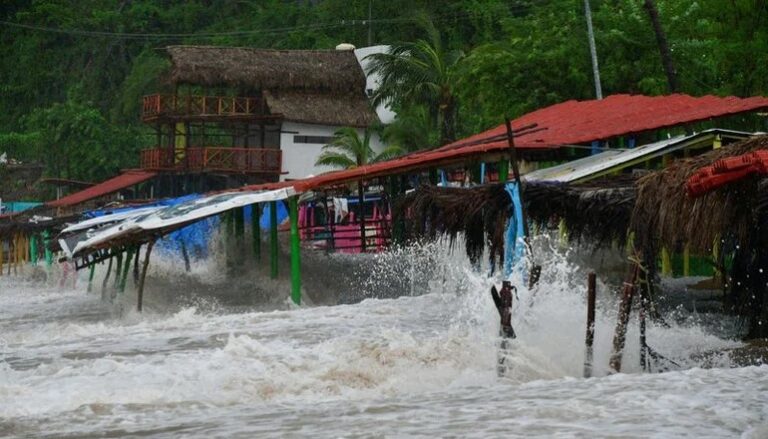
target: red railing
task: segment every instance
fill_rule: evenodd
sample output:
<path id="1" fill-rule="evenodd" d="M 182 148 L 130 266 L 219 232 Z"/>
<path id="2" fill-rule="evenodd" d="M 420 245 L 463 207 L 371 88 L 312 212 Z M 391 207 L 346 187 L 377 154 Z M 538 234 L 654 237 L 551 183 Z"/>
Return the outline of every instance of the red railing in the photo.
<path id="1" fill-rule="evenodd" d="M 216 171 L 223 172 L 281 173 L 282 157 L 281 150 L 274 148 L 267 149 L 245 148 L 215 147 L 191 147 L 177 149 L 161 148 L 149 149 L 141 151 L 141 165 L 142 169 L 159 170 Z"/>
<path id="2" fill-rule="evenodd" d="M 184 96 L 155 94 L 143 97 L 142 115 L 143 119 L 165 116 L 237 116 L 260 115 L 266 114 L 266 107 L 263 99 L 258 97 L 237 97 L 188 95 Z"/>

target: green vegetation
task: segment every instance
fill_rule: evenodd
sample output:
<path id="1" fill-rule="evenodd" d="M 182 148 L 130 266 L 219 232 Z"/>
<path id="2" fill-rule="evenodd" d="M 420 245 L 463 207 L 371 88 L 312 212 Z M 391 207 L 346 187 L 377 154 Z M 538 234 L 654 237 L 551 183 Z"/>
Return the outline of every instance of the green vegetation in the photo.
<path id="1" fill-rule="evenodd" d="M 330 144 L 323 146 L 321 154 L 316 161 L 316 165 L 323 165 L 343 169 L 347 169 L 388 159 L 396 156 L 404 151 L 397 145 L 389 146 L 377 154 L 373 150 L 370 144 L 371 132 L 365 129 L 362 138 L 355 128 L 345 127 L 338 130 L 335 134 L 334 140 Z"/>
<path id="2" fill-rule="evenodd" d="M 388 89 L 387 100 L 406 117 L 384 131 L 391 140 L 407 149 L 437 145 L 441 141 L 470 134 L 500 123 L 504 115 L 513 116 L 564 100 L 590 98 L 594 95 L 582 0 L 372 0 L 372 21 L 367 23 L 369 0 L 261 0 L 257 1 L 181 0 L 6 0 L 0 8 L 0 44 L 0 150 L 23 160 L 44 162 L 47 175 L 94 181 L 136 164 L 139 149 L 152 144 L 155 139 L 139 123 L 140 96 L 160 90 L 158 78 L 167 63 L 159 49 L 171 44 L 209 44 L 271 48 L 305 48 L 330 49 L 342 41 L 365 47 L 370 42 L 417 50 L 440 61 L 422 71 L 427 93 Z M 681 92 L 697 95 L 709 94 L 746 96 L 768 94 L 768 3 L 764 0 L 656 0 L 662 26 L 667 34 Z M 667 92 L 667 83 L 653 30 L 642 0 L 592 0 L 593 16 L 604 93 L 635 93 L 658 94 Z M 435 30 L 425 30 L 421 17 L 428 16 Z M 413 85 L 418 72 L 410 69 L 407 79 Z M 35 28 L 10 26 L 8 21 Z"/>

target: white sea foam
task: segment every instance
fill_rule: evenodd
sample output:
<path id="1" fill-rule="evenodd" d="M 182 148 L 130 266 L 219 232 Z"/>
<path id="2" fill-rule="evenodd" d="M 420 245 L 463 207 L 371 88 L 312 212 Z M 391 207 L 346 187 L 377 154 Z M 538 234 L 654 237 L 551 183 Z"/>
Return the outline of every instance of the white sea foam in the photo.
<path id="1" fill-rule="evenodd" d="M 101 303 L 100 294 L 0 278 L 0 434 L 23 436 L 109 434 L 220 436 L 288 436 L 407 435 L 484 437 L 505 435 L 632 436 L 762 437 L 768 422 L 768 368 L 697 369 L 697 354 L 739 345 L 683 320 L 671 322 L 670 328 L 649 324 L 648 341 L 658 352 L 677 361 L 681 370 L 660 374 L 640 374 L 637 323 L 630 324 L 623 374 L 606 376 L 617 302 L 606 286 L 599 284 L 595 369 L 600 378 L 583 379 L 586 278 L 564 255 L 551 249 L 536 255 L 545 268 L 540 285 L 529 291 L 517 275 L 518 292 L 512 319 L 519 337 L 510 345 L 506 377 L 496 377 L 498 318 L 488 291 L 499 278 L 476 273 L 459 247 L 452 253 L 444 242 L 409 251 L 375 257 L 376 269 L 366 283 L 386 283 L 389 278 L 430 274 L 425 282 L 415 280 L 400 299 L 367 299 L 355 304 L 292 309 L 279 306 L 272 310 L 185 307 L 171 311 L 150 308 L 143 314 Z M 403 259 L 413 258 L 411 273 L 402 273 Z"/>

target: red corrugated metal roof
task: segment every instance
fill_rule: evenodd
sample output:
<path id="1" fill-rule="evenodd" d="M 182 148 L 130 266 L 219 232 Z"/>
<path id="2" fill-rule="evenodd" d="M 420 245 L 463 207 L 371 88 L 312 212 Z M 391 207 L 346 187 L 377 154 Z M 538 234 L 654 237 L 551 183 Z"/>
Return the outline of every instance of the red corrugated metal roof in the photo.
<path id="1" fill-rule="evenodd" d="M 69 195 L 60 199 L 49 202 L 45 204 L 52 207 L 60 207 L 71 206 L 115 192 L 119 190 L 147 180 L 155 176 L 158 173 L 139 170 L 129 170 L 113 178 L 100 183 L 86 189 Z"/>
<path id="2" fill-rule="evenodd" d="M 601 100 L 569 101 L 532 112 L 512 121 L 513 130 L 536 124 L 538 129 L 545 129 L 515 137 L 516 147 L 523 149 L 557 148 L 563 145 L 572 145 L 670 127 L 735 114 L 768 108 L 768 98 L 760 97 L 745 98 L 729 97 L 724 98 L 712 96 L 696 97 L 680 94 L 664 96 L 613 95 Z M 293 182 L 297 190 L 302 191 L 356 180 L 396 174 L 417 168 L 424 168 L 463 161 L 486 153 L 503 152 L 507 147 L 507 139 L 483 142 L 484 139 L 497 139 L 506 133 L 506 126 L 502 124 L 497 127 L 436 149 L 412 154 L 396 159 L 342 171 L 332 172 Z"/>
<path id="3" fill-rule="evenodd" d="M 536 148 L 587 143 L 597 140 L 602 140 L 680 125 L 735 114 L 768 108 L 768 98 L 762 97 L 743 98 L 707 96 L 697 97 L 681 94 L 652 97 L 648 96 L 619 94 L 606 97 L 602 100 L 577 101 L 573 100 L 541 109 L 525 115 L 513 121 L 513 126 L 523 126 L 535 123 L 548 129 L 516 138 L 515 143 L 518 148 Z M 444 146 L 435 151 L 440 151 L 457 148 L 463 145 L 506 134 L 506 127 L 502 124 L 497 127 Z M 493 143 L 505 147 L 506 140 Z"/>

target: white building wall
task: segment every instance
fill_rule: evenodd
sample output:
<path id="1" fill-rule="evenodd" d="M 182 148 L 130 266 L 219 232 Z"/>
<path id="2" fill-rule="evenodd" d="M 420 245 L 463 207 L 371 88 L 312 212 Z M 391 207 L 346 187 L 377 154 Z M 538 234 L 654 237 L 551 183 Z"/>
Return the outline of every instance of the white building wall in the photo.
<path id="1" fill-rule="evenodd" d="M 369 55 L 377 53 L 385 53 L 389 50 L 390 46 L 386 45 L 377 45 L 355 49 L 354 53 L 366 76 L 366 92 L 369 97 L 378 89 L 380 83 L 380 79 L 379 75 L 368 74 L 368 66 L 371 61 L 364 59 Z M 396 115 L 391 109 L 384 105 L 379 105 L 376 109 L 377 114 L 382 123 L 387 124 L 392 123 L 395 119 Z"/>
<path id="2" fill-rule="evenodd" d="M 282 152 L 282 169 L 285 174 L 281 175 L 280 181 L 303 178 L 312 175 L 316 175 L 336 169 L 325 166 L 316 166 L 315 163 L 322 151 L 323 143 L 303 143 L 295 141 L 297 136 L 333 137 L 335 132 L 342 127 L 336 126 L 320 125 L 291 122 L 287 121 L 283 123 L 280 135 L 280 148 Z M 374 134 L 371 139 L 371 147 L 377 153 L 383 150 L 384 146 L 379 137 Z M 358 131 L 361 137 L 363 134 L 363 129 L 359 127 Z"/>

